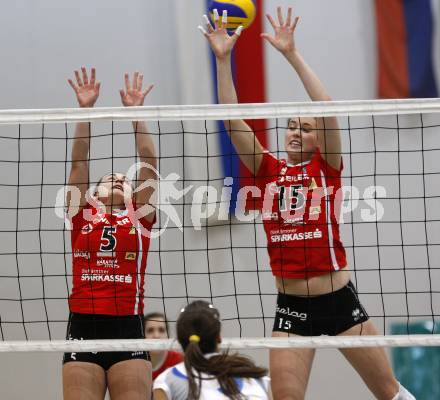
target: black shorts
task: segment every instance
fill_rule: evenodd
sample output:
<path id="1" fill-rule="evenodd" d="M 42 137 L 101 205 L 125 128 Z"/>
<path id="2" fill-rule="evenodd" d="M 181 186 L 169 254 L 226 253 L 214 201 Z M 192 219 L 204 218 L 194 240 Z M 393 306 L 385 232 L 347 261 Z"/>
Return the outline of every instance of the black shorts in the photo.
<path id="1" fill-rule="evenodd" d="M 144 331 L 144 321 L 142 315 L 117 316 L 84 314 L 70 313 L 66 339 L 71 340 L 121 339 L 141 339 L 145 338 Z M 63 364 L 76 361 L 93 363 L 101 366 L 104 370 L 108 370 L 111 366 L 119 362 L 134 359 L 139 359 L 150 360 L 149 353 L 145 351 L 138 351 L 134 352 L 82 352 L 64 353 Z"/>
<path id="2" fill-rule="evenodd" d="M 284 332 L 302 336 L 337 335 L 356 325 L 368 320 L 369 316 L 361 304 L 352 282 L 349 282 L 346 286 L 341 289 L 331 293 L 314 297 L 304 297 L 282 294 L 278 294 L 276 311 L 273 331 Z"/>

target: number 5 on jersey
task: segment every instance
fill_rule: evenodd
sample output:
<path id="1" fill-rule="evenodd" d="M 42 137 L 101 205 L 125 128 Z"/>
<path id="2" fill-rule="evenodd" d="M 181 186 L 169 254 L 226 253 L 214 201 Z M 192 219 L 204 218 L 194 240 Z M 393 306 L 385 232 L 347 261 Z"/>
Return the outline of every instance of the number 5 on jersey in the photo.
<path id="1" fill-rule="evenodd" d="M 117 243 L 116 238 L 114 235 L 116 232 L 116 226 L 104 226 L 103 229 L 101 239 L 100 251 L 105 252 L 107 252 L 114 251 Z"/>

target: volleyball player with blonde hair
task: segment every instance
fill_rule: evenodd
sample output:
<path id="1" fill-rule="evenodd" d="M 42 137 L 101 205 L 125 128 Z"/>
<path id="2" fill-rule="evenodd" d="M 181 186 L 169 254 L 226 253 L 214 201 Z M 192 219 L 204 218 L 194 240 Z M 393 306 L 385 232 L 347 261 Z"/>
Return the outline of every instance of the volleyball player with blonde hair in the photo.
<path id="1" fill-rule="evenodd" d="M 256 186 L 261 189 L 263 198 L 266 189 L 272 197 L 272 203 L 268 209 L 263 209 L 263 222 L 267 237 L 270 262 L 278 292 L 277 305 L 272 337 L 334 335 L 374 335 L 379 334 L 359 300 L 348 270 L 345 251 L 339 236 L 337 194 L 341 186 L 342 159 L 341 154 L 341 140 L 337 118 L 302 118 L 294 117 L 289 119 L 284 142 L 287 160 L 278 159 L 263 148 L 251 128 L 242 120 L 225 121 L 232 142 L 243 163 L 255 177 Z M 270 366 L 272 390 L 275 399 L 300 399 L 304 398 L 315 353 L 315 349 L 275 349 L 270 351 Z M 383 348 L 355 348 L 339 350 L 356 370 L 378 400 L 407 400 L 415 398 L 395 380 L 388 358 Z M 300 18 L 293 18 L 292 9 L 288 8 L 286 19 L 278 6 L 278 23 L 272 16 L 266 15 L 275 32 L 273 36 L 265 33 L 261 36 L 284 56 L 301 80 L 312 101 L 332 100 L 318 77 L 303 59 L 295 44 L 294 33 Z M 216 20 L 214 28 L 205 16 L 206 27 L 200 27 L 208 41 L 216 57 L 219 103 L 230 104 L 238 102 L 231 69 L 231 52 L 242 31 L 241 26 L 231 37 L 227 32 L 224 21 Z"/>

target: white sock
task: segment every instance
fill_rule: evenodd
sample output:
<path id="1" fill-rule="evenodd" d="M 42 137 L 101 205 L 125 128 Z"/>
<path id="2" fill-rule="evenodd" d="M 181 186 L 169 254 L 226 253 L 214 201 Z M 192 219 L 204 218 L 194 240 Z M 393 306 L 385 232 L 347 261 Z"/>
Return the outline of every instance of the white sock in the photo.
<path id="1" fill-rule="evenodd" d="M 399 392 L 394 396 L 392 400 L 416 400 L 416 398 L 404 387 L 399 383 Z"/>

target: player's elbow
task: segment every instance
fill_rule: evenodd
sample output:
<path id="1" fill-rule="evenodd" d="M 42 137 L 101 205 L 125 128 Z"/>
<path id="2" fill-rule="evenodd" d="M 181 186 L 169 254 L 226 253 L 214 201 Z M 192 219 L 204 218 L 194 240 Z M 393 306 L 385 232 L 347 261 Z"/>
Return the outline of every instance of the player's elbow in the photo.
<path id="1" fill-rule="evenodd" d="M 148 146 L 142 146 L 138 148 L 138 153 L 141 160 L 141 161 L 146 162 L 150 164 L 156 163 L 157 157 L 155 151 L 155 150 Z"/>
<path id="2" fill-rule="evenodd" d="M 157 165 L 158 163 L 157 158 L 154 154 L 150 155 L 144 154 L 146 155 L 140 155 L 140 161 L 143 163 L 148 164 L 149 167 L 154 167 L 152 168 L 157 169 Z"/>

